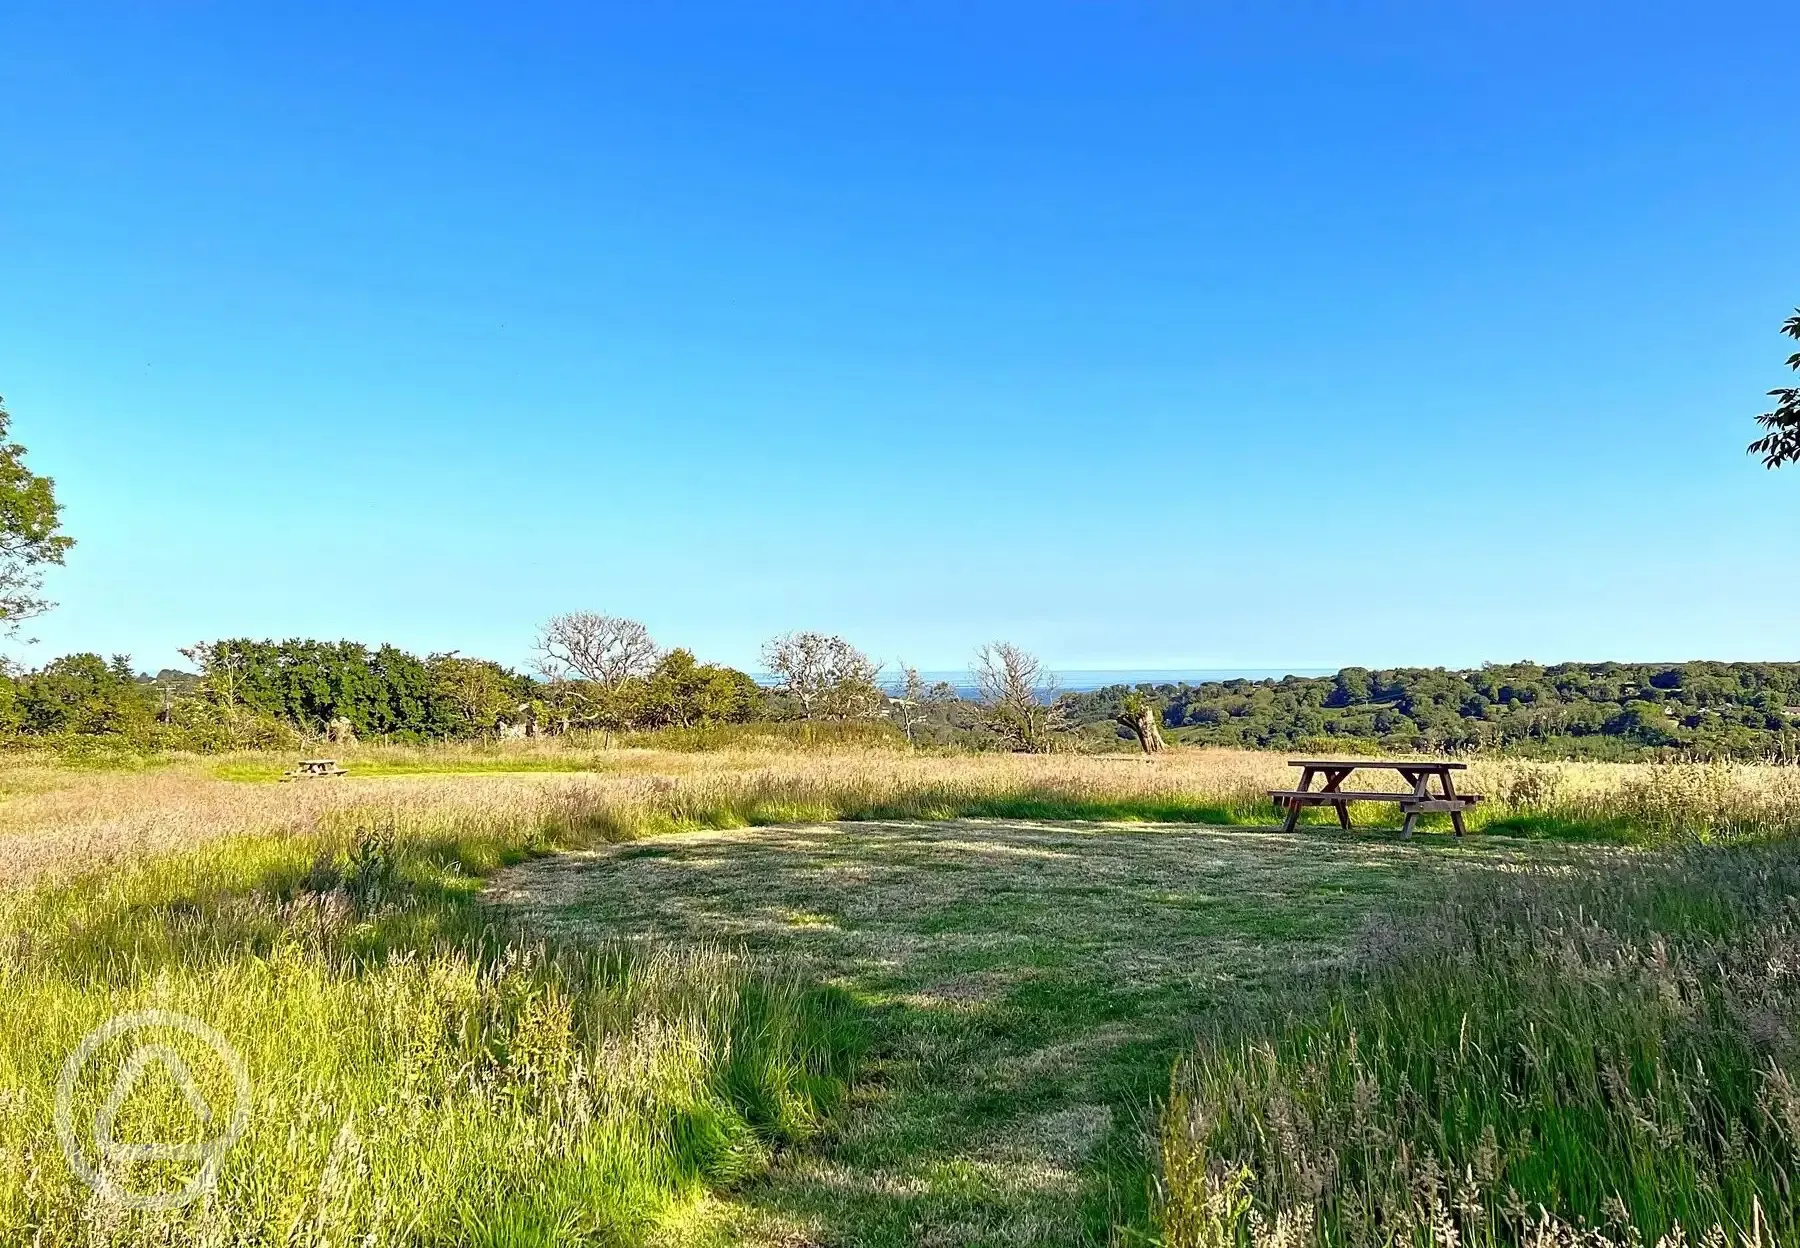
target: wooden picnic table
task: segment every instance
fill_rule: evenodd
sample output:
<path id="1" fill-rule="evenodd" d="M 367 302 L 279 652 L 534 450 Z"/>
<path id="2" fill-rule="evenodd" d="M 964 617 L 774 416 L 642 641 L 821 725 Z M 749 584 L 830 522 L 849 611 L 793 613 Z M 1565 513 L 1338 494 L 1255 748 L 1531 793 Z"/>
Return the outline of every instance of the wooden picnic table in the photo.
<path id="1" fill-rule="evenodd" d="M 286 780 L 340 776 L 347 774 L 346 770 L 340 766 L 336 759 L 308 759 L 300 762 L 293 771 L 284 774 L 281 779 Z"/>
<path id="2" fill-rule="evenodd" d="M 1466 764 L 1448 761 L 1343 759 L 1291 760 L 1289 765 L 1303 769 L 1297 789 L 1269 791 L 1278 806 L 1288 810 L 1283 830 L 1293 832 L 1302 808 L 1317 805 L 1333 805 L 1342 828 L 1351 828 L 1348 804 L 1357 801 L 1395 802 L 1404 814 L 1403 837 L 1411 837 L 1419 813 L 1450 813 L 1457 837 L 1465 834 L 1464 813 L 1482 800 L 1481 794 L 1457 793 L 1451 773 L 1466 769 Z M 1345 780 L 1358 770 L 1397 772 L 1410 789 L 1403 791 L 1348 790 L 1342 787 Z M 1324 785 L 1315 791 L 1311 786 L 1315 777 L 1323 777 Z M 1435 794 L 1431 787 L 1434 778 L 1438 784 Z"/>

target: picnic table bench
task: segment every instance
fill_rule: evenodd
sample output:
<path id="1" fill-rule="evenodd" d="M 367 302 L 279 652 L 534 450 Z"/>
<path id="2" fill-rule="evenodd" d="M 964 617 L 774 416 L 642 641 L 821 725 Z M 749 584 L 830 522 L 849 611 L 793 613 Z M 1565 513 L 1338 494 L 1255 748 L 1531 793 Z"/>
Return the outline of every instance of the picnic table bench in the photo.
<path id="1" fill-rule="evenodd" d="M 342 768 L 335 759 L 312 759 L 301 761 L 294 770 L 283 774 L 281 780 L 287 780 L 341 776 L 347 774 L 346 769 Z"/>
<path id="2" fill-rule="evenodd" d="M 1288 813 L 1282 830 L 1293 832 L 1301 812 L 1306 806 L 1333 805 L 1342 828 L 1351 828 L 1348 806 L 1353 801 L 1397 802 L 1404 817 L 1402 837 L 1411 837 L 1419 813 L 1450 813 L 1457 837 L 1465 834 L 1464 813 L 1483 799 L 1479 794 L 1457 793 L 1451 773 L 1466 769 L 1466 764 L 1444 761 L 1326 760 L 1292 760 L 1289 765 L 1303 769 L 1298 788 L 1270 790 L 1270 797 Z M 1402 791 L 1349 790 L 1342 787 L 1345 780 L 1358 770 L 1397 772 L 1410 789 Z M 1315 776 L 1323 777 L 1323 788 L 1312 789 Z M 1431 788 L 1434 778 L 1438 784 L 1436 793 Z"/>

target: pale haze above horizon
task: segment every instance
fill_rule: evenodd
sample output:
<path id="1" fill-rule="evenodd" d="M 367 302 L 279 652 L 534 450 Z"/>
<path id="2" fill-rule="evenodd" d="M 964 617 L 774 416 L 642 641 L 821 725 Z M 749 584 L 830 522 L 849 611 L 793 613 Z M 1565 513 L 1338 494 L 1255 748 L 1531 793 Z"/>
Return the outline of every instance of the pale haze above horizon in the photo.
<path id="1" fill-rule="evenodd" d="M 141 669 L 183 665 L 176 647 L 221 636 L 343 638 L 526 663 L 535 626 L 557 611 L 594 610 L 643 619 L 659 642 L 754 671 L 763 640 L 794 628 L 839 633 L 879 660 L 959 672 L 980 643 L 1010 639 L 1062 670 L 1291 670 L 1577 660 L 1798 659 L 1800 467 L 1769 472 L 1744 450 L 1793 345 L 1776 331 L 1800 300 L 1800 123 L 1792 103 L 1800 5 L 1553 4 L 947 4 L 599 6 L 0 5 L 0 390 L 33 470 L 53 475 L 75 549 L 45 583 L 57 606 L 5 652 L 33 666 L 67 651 L 127 652 Z"/>

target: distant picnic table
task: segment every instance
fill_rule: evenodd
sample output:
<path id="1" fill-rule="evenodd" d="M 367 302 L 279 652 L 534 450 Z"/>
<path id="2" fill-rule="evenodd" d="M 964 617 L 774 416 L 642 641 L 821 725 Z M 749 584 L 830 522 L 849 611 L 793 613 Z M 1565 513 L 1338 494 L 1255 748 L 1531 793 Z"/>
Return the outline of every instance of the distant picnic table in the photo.
<path id="1" fill-rule="evenodd" d="M 284 773 L 281 779 L 286 780 L 340 776 L 347 774 L 346 770 L 340 766 L 336 759 L 308 759 L 300 762 L 293 771 Z"/>
<path id="2" fill-rule="evenodd" d="M 1351 828 L 1348 803 L 1362 801 L 1397 803 L 1405 818 L 1401 836 L 1411 837 L 1419 813 L 1450 813 L 1457 837 L 1465 835 L 1464 813 L 1482 800 L 1481 795 L 1456 792 L 1452 772 L 1466 770 L 1466 764 L 1446 761 L 1323 760 L 1291 760 L 1289 765 L 1302 769 L 1298 788 L 1270 790 L 1270 796 L 1288 813 L 1282 830 L 1292 833 L 1302 810 L 1307 806 L 1334 805 L 1342 828 Z M 1399 791 L 1348 790 L 1342 787 L 1345 780 L 1359 770 L 1397 772 L 1410 789 Z M 1324 779 L 1321 789 L 1311 788 L 1316 776 Z M 1437 781 L 1437 792 L 1432 791 L 1432 780 Z"/>

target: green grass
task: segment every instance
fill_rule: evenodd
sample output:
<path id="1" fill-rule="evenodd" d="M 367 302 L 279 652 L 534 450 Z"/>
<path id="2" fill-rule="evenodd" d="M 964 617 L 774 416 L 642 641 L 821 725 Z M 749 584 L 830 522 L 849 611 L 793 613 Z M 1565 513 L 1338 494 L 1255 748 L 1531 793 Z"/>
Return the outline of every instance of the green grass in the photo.
<path id="1" fill-rule="evenodd" d="M 1792 843 L 1616 857 L 1591 872 L 1531 872 L 1452 894 L 1405 925 L 1370 932 L 1361 964 L 1343 978 L 1215 1014 L 1179 1075 L 1163 1135 L 1166 1241 L 1173 1248 L 1245 1244 L 1283 1224 L 1302 1241 L 1336 1244 L 1617 1244 L 1698 1242 L 1711 1231 L 1748 1243 L 1800 1243 L 1794 1196 L 1800 1162 L 1800 846 Z"/>
<path id="2" fill-rule="evenodd" d="M 741 724 L 712 724 L 694 727 L 674 726 L 616 734 L 612 739 L 623 746 L 681 751 L 747 750 L 784 751 L 827 748 L 888 749 L 911 749 L 900 730 L 885 720 L 868 721 L 764 721 Z"/>
<path id="3" fill-rule="evenodd" d="M 675 953 L 613 946 L 559 947 L 500 924 L 472 904 L 484 874 L 543 848 L 557 829 L 366 829 L 337 838 L 247 838 L 71 883 L 0 895 L 0 1242 L 46 1243 L 638 1244 L 708 1190 L 742 1181 L 769 1164 L 778 1149 L 812 1138 L 842 1102 L 859 1033 L 843 994 L 702 946 Z M 119 1211 L 97 1203 L 65 1162 L 52 1129 L 51 1092 L 66 1054 L 108 1016 L 148 1008 L 179 1011 L 214 1025 L 245 1058 L 254 1088 L 246 1136 L 229 1153 L 215 1197 L 172 1213 Z M 198 1130 L 174 1085 L 148 1085 L 127 1101 L 125 1139 L 182 1140 Z M 180 1165 L 140 1159 L 120 1177 L 133 1190 L 172 1190 L 186 1177 Z M 217 1106 L 232 1102 L 221 1063 L 189 1045 L 183 1050 Z M 112 1084 L 111 1073 L 81 1085 L 75 1121 L 88 1123 Z M 115 1073 L 126 1052 L 102 1050 L 100 1068 Z"/>
<path id="4" fill-rule="evenodd" d="M 1336 835 L 1252 833 L 1179 826 L 1069 826 L 1004 820 L 927 825 L 886 823 L 699 833 L 527 864 L 498 878 L 498 895 L 510 911 L 566 938 L 625 939 L 664 949 L 730 944 L 760 963 L 789 966 L 849 993 L 865 1014 L 869 1045 L 844 1128 L 712 1205 L 684 1242 L 859 1244 L 1104 1244 L 1119 1233 L 1152 1234 L 1156 1107 L 1200 1020 L 1221 1002 L 1268 990 L 1342 952 L 1368 916 L 1427 892 L 1444 872 L 1491 870 L 1514 861 L 1527 847 L 1494 839 L 1461 849 L 1435 837 L 1411 843 Z M 1530 852 L 1565 859 L 1581 852 L 1545 846 Z"/>
<path id="5" fill-rule="evenodd" d="M 618 765 L 599 755 L 572 751 L 561 755 L 490 755 L 468 754 L 439 756 L 401 754 L 393 757 L 374 753 L 352 757 L 348 770 L 358 777 L 521 774 L 572 774 L 612 770 Z M 276 782 L 293 770 L 293 761 L 283 758 L 234 758 L 213 763 L 208 770 L 217 778 L 241 782 Z"/>
<path id="6" fill-rule="evenodd" d="M 648 812 L 633 826 L 633 835 L 775 826 L 797 823 L 912 821 L 983 819 L 1089 823 L 1183 824 L 1225 828 L 1265 829 L 1282 823 L 1286 815 L 1266 799 L 1227 801 L 1174 794 L 1142 797 L 1084 796 L 1053 789 L 994 794 L 924 786 L 902 795 L 865 798 L 850 792 L 796 796 L 789 785 L 767 794 L 747 789 L 724 799 L 711 795 L 696 805 L 674 799 L 663 808 Z M 1536 840 L 1619 845 L 1656 843 L 1669 836 L 1624 819 L 1535 812 L 1505 812 L 1490 808 L 1467 815 L 1470 833 Z M 1362 833 L 1397 830 L 1403 820 L 1396 804 L 1364 803 L 1355 810 L 1355 827 Z M 1335 813 L 1308 809 L 1297 825 L 1309 831 L 1339 831 Z M 1435 839 L 1451 830 L 1448 815 L 1422 815 L 1417 823 L 1420 832 Z"/>
<path id="7" fill-rule="evenodd" d="M 531 741 L 400 744 L 379 741 L 342 746 L 319 743 L 309 747 L 314 756 L 340 758 L 357 776 L 387 776 L 631 771 L 640 768 L 643 760 L 625 751 L 788 753 L 820 750 L 911 751 L 898 731 L 884 722 L 781 722 L 663 728 L 625 733 L 578 732 Z M 135 751 L 125 745 L 84 748 L 78 743 L 39 753 L 63 766 L 132 770 L 165 764 L 170 756 Z M 210 763 L 209 771 L 220 779 L 248 782 L 274 782 L 293 767 L 292 755 L 287 753 L 237 754 Z"/>
<path id="8" fill-rule="evenodd" d="M 706 792 L 696 802 L 679 795 L 659 806 L 639 812 L 621 834 L 642 835 L 813 822 L 981 818 L 1052 821 L 1173 823 L 1231 827 L 1265 827 L 1282 822 L 1286 814 L 1264 798 L 1221 799 L 1182 793 L 1125 796 L 1080 793 L 1054 786 L 1005 792 L 975 792 L 953 785 L 917 784 L 904 793 L 872 796 L 831 788 L 806 793 L 805 786 L 781 777 L 764 788 L 740 784 L 727 793 Z M 570 751 L 565 753 L 534 754 L 373 751 L 348 760 L 355 777 L 605 773 L 638 775 L 649 765 L 644 758 L 627 753 Z M 1625 816 L 1554 810 L 1510 809 L 1492 803 L 1468 813 L 1470 831 L 1534 839 L 1623 844 L 1663 839 L 1677 829 L 1654 829 Z M 276 783 L 292 766 L 286 760 L 238 757 L 209 764 L 209 774 L 233 782 Z M 1398 828 L 1403 816 L 1394 803 L 1360 803 L 1352 811 L 1359 829 Z M 1327 808 L 1303 810 L 1300 827 L 1336 829 L 1336 815 Z M 1422 832 L 1445 832 L 1451 827 L 1448 815 L 1424 815 L 1418 822 Z"/>

